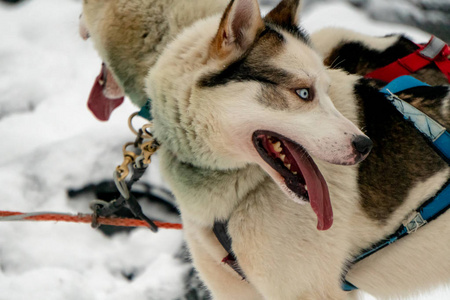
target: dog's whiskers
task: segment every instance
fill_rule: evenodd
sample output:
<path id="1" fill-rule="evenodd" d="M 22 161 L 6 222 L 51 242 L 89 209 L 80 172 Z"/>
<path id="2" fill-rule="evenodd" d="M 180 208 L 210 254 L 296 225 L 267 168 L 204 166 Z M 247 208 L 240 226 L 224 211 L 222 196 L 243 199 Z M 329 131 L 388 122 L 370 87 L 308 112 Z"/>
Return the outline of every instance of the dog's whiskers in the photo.
<path id="1" fill-rule="evenodd" d="M 344 59 L 340 60 L 342 61 L 337 62 L 340 57 L 341 56 L 337 56 L 330 65 L 331 70 L 332 69 L 336 68 L 346 60 Z"/>

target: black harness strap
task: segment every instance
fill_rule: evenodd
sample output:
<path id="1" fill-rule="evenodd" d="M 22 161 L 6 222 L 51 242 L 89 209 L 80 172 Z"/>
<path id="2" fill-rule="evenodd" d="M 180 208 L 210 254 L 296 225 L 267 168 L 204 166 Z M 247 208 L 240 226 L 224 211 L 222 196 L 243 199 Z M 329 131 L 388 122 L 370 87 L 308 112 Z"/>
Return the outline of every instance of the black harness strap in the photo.
<path id="1" fill-rule="evenodd" d="M 246 278 L 237 261 L 236 257 L 233 252 L 231 247 L 232 243 L 231 237 L 229 235 L 227 229 L 228 223 L 227 221 L 223 222 L 216 221 L 213 227 L 213 231 L 219 241 L 223 247 L 229 254 L 224 258 L 223 258 L 222 262 L 228 265 L 245 280 Z"/>

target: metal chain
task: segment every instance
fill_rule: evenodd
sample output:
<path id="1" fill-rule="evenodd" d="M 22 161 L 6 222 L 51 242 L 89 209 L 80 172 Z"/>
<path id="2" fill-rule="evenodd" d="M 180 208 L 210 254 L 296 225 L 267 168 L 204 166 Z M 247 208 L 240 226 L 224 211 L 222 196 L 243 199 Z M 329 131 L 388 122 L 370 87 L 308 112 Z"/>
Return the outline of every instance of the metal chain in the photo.
<path id="1" fill-rule="evenodd" d="M 151 162 L 151 156 L 156 152 L 159 147 L 158 143 L 151 133 L 152 123 L 148 123 L 144 125 L 138 131 L 132 126 L 132 121 L 139 113 L 133 113 L 128 120 L 128 125 L 130 129 L 136 136 L 135 142 L 129 142 L 124 145 L 122 150 L 123 154 L 123 161 L 121 165 L 117 166 L 113 174 L 114 181 L 118 191 L 120 192 L 120 197 L 110 202 L 99 200 L 91 201 L 90 208 L 94 211 L 91 226 L 95 228 L 98 226 L 97 218 L 101 216 L 110 216 L 119 210 L 123 207 L 129 208 L 135 216 L 142 220 L 146 221 L 152 231 L 156 232 L 158 228 L 153 221 L 148 218 L 143 212 L 137 200 L 130 191 L 133 184 L 139 180 L 143 175 Z M 131 169 L 133 174 L 128 181 L 126 181 Z M 133 146 L 134 150 L 128 150 Z"/>

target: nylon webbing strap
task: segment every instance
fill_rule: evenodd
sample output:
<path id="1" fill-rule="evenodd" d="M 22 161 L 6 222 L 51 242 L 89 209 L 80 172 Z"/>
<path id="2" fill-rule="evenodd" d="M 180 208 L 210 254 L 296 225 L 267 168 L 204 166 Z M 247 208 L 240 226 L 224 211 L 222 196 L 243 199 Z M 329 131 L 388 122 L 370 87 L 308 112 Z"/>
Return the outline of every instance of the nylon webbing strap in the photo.
<path id="1" fill-rule="evenodd" d="M 419 49 L 412 53 L 402 58 L 401 58 L 390 64 L 375 70 L 372 72 L 365 75 L 368 78 L 378 79 L 386 82 L 390 82 L 396 78 L 405 75 L 409 75 L 416 72 L 433 62 L 450 81 L 450 61 L 449 57 L 450 53 L 450 48 L 446 43 L 437 37 L 433 36 L 425 46 L 417 45 Z"/>
<path id="2" fill-rule="evenodd" d="M 355 264 L 382 249 L 390 245 L 404 237 L 416 231 L 423 226 L 430 222 L 449 209 L 450 209 L 450 179 L 437 194 L 437 195 L 426 202 L 416 211 L 410 217 L 404 224 L 400 226 L 394 234 L 376 244 L 369 249 L 364 250 L 360 255 L 356 257 L 351 261 L 351 265 Z M 342 289 L 345 291 L 350 291 L 358 289 L 357 287 L 345 279 L 345 273 L 344 275 L 344 280 L 342 284 Z"/>
<path id="3" fill-rule="evenodd" d="M 219 241 L 223 247 L 228 253 L 232 253 L 231 243 L 231 239 L 228 234 L 227 229 L 227 222 L 220 222 L 216 221 L 214 224 L 213 231 Z"/>
<path id="4" fill-rule="evenodd" d="M 244 281 L 246 278 L 244 272 L 242 271 L 232 250 L 232 242 L 231 238 L 228 233 L 227 227 L 229 222 L 222 222 L 216 221 L 213 227 L 213 231 L 218 240 L 221 244 L 224 249 L 229 253 L 222 261 L 231 267 L 235 272 L 241 276 Z"/>
<path id="5" fill-rule="evenodd" d="M 408 103 L 395 96 L 394 94 L 413 87 L 426 86 L 430 86 L 410 76 L 403 76 L 396 79 L 383 88 L 381 91 L 403 116 L 413 124 L 419 132 L 421 132 L 431 143 L 434 148 L 447 163 L 450 163 L 450 134 L 446 129 L 446 128 L 427 115 Z"/>
<path id="6" fill-rule="evenodd" d="M 386 97 L 406 119 L 410 121 L 430 142 L 434 148 L 447 163 L 450 164 L 450 133 L 443 126 L 414 107 L 399 98 L 393 94 L 410 88 L 422 86 L 430 86 L 410 76 L 402 76 L 393 81 L 380 91 L 386 95 Z M 361 254 L 353 259 L 351 264 L 354 264 L 362 260 L 413 232 L 435 219 L 450 208 L 450 180 L 448 180 L 441 190 L 437 192 L 435 196 L 425 202 L 415 211 L 408 218 L 397 230 L 394 234 L 381 241 L 370 248 L 363 250 Z M 356 286 L 345 280 L 345 273 L 342 288 L 345 291 L 351 291 L 357 289 Z"/>

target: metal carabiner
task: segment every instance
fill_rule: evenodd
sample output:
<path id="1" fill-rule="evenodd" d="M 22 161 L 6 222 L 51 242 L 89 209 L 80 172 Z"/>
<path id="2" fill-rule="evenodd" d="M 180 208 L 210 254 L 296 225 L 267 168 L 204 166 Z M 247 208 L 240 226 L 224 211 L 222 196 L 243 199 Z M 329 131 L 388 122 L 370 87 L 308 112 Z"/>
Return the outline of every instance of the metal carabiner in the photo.
<path id="1" fill-rule="evenodd" d="M 151 128 L 153 127 L 153 123 L 151 121 L 150 123 L 144 124 L 141 129 L 142 131 L 142 138 L 146 139 L 150 139 L 153 140 L 154 138 L 152 133 L 151 132 Z"/>
<path id="2" fill-rule="evenodd" d="M 122 197 L 126 200 L 128 200 L 130 197 L 130 192 L 128 188 L 127 184 L 124 180 L 120 180 L 120 174 L 116 171 L 114 171 L 113 176 L 116 187 L 120 193 Z"/>
<path id="3" fill-rule="evenodd" d="M 90 209 L 94 212 L 92 214 L 91 227 L 95 229 L 99 227 L 100 225 L 98 221 L 98 217 L 100 216 L 100 210 L 105 207 L 109 205 L 109 203 L 105 201 L 97 199 L 92 201 L 91 201 L 89 205 Z"/>
<path id="4" fill-rule="evenodd" d="M 151 156 L 156 152 L 157 148 L 157 147 L 154 140 L 152 140 L 147 142 L 146 142 L 141 145 L 141 149 L 143 158 L 143 163 L 147 165 L 151 163 Z"/>
<path id="5" fill-rule="evenodd" d="M 116 172 L 117 172 L 119 177 L 119 181 L 122 181 L 128 176 L 129 172 L 129 167 L 135 160 L 138 155 L 135 153 L 131 151 L 127 151 L 126 149 L 129 145 L 130 146 L 135 144 L 130 142 L 131 143 L 126 143 L 123 147 L 123 153 L 124 159 L 121 165 L 117 166 L 116 168 Z"/>

